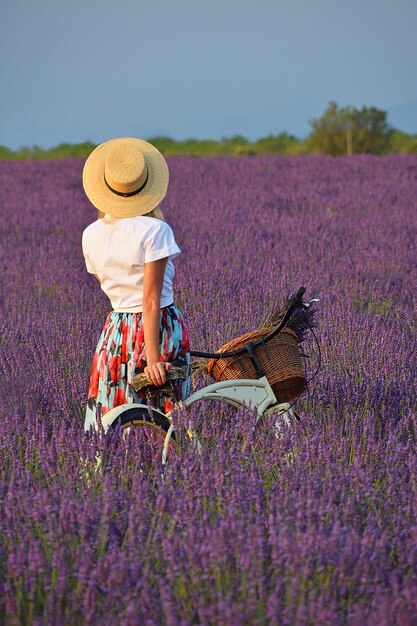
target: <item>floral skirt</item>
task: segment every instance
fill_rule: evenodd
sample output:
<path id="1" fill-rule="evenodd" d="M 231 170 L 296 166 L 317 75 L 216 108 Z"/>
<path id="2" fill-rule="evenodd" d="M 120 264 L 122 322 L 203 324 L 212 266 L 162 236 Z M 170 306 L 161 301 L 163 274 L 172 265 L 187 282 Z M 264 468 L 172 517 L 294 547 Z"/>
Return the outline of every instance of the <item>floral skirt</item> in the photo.
<path id="1" fill-rule="evenodd" d="M 131 384 L 132 378 L 146 367 L 146 360 L 142 319 L 142 313 L 128 313 L 111 311 L 107 317 L 95 351 L 91 373 L 84 427 L 86 431 L 95 423 L 97 418 L 116 406 L 127 403 L 146 403 L 146 392 L 135 392 Z M 188 376 L 184 382 L 180 381 L 177 389 L 178 399 L 184 400 L 190 393 L 190 383 L 189 366 L 190 362 L 188 333 L 181 312 L 173 305 L 161 309 L 160 318 L 160 361 L 175 361 L 187 367 Z M 167 411 L 171 408 L 168 402 Z"/>

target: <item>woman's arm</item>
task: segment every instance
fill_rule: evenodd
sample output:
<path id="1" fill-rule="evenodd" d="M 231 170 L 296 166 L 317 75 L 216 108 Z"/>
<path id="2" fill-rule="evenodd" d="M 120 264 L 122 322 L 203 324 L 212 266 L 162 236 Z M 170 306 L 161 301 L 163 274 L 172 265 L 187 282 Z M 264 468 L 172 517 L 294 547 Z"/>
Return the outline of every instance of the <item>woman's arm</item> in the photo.
<path id="1" fill-rule="evenodd" d="M 160 361 L 159 333 L 160 331 L 160 301 L 166 264 L 168 259 L 164 258 L 153 262 L 145 263 L 144 268 L 143 297 L 143 321 L 144 337 L 147 365 L 144 370 L 144 372 L 150 382 L 155 385 L 161 385 L 165 383 L 166 379 L 166 370 L 172 366 L 168 363 Z"/>

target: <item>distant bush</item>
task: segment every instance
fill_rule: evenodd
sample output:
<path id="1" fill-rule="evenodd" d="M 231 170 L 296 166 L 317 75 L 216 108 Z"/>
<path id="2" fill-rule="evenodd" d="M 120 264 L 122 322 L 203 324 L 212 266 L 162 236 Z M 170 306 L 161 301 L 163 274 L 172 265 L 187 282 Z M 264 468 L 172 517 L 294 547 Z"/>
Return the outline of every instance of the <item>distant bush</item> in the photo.
<path id="1" fill-rule="evenodd" d="M 417 135 L 413 135 L 415 136 L 410 137 L 408 142 L 406 143 L 404 151 L 408 153 L 410 153 L 417 154 Z"/>
<path id="2" fill-rule="evenodd" d="M 277 135 L 270 135 L 260 139 L 255 142 L 254 145 L 255 150 L 259 153 L 280 154 L 285 155 L 296 145 L 301 142 L 294 136 L 285 132 Z"/>
<path id="3" fill-rule="evenodd" d="M 0 145 L 0 159 L 7 159 L 14 158 L 15 155 L 14 155 L 13 151 L 6 147 Z"/>
<path id="4" fill-rule="evenodd" d="M 346 154 L 361 153 L 383 154 L 390 151 L 390 142 L 392 130 L 386 121 L 387 113 L 375 107 L 363 107 L 359 109 L 349 106 L 340 108 L 337 103 L 332 100 L 321 117 L 310 121 L 312 131 L 308 139 L 308 145 L 311 151 L 330 154 L 334 156 Z"/>
<path id="5" fill-rule="evenodd" d="M 392 130 L 390 138 L 390 152 L 394 153 L 398 153 L 405 152 L 406 148 L 410 141 L 410 136 L 406 133 L 399 130 Z"/>
<path id="6" fill-rule="evenodd" d="M 38 146 L 29 147 L 25 146 L 16 151 L 13 151 L 4 146 L 0 146 L 0 159 L 40 159 L 82 157 L 87 157 L 96 146 L 97 145 L 89 141 L 76 144 L 62 143 L 55 147 L 48 149 L 43 149 Z"/>

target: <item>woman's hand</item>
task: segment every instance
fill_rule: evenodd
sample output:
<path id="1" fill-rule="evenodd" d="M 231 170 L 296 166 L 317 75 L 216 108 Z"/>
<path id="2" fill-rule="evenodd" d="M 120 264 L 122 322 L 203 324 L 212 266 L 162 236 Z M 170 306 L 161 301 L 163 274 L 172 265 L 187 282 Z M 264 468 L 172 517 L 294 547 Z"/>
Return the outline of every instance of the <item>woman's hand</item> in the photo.
<path id="1" fill-rule="evenodd" d="M 144 372 L 147 378 L 150 383 L 156 386 L 161 386 L 165 384 L 166 380 L 166 371 L 169 371 L 171 368 L 171 364 L 167 362 L 160 361 L 148 364 L 144 369 Z"/>

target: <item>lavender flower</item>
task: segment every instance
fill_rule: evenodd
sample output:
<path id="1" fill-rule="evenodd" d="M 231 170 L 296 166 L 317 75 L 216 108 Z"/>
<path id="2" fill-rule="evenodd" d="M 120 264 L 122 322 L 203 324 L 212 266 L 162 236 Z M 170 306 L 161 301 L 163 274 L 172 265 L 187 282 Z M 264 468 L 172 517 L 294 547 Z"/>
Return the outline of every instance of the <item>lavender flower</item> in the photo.
<path id="1" fill-rule="evenodd" d="M 417 157 L 410 155 L 377 157 L 367 155 L 336 159 L 324 156 L 195 159 L 180 156 L 169 160 L 171 184 L 164 208 L 183 253 L 176 262 L 175 297 L 188 322 L 193 348 L 212 350 L 259 326 L 300 284 L 307 287 L 306 298 L 319 296 L 318 318 L 323 367 L 297 405 L 302 423 L 282 429 L 279 441 L 273 434 L 274 415 L 264 416 L 255 429 L 252 411 L 203 402 L 173 416 L 178 433 L 190 419 L 204 444 L 201 456 L 181 436 L 179 450 L 163 468 L 157 446 L 140 435 L 125 442 L 116 431 L 112 440 L 83 432 L 83 415 L 93 350 L 110 304 L 84 268 L 80 242 L 82 229 L 96 217 L 81 188 L 82 160 L 0 162 L 0 309 L 0 621 L 11 624 L 237 625 L 413 625 L 417 611 L 417 539 L 415 302 L 416 262 Z M 303 350 L 317 357 L 311 336 L 307 334 Z M 103 472 L 94 472 L 94 454 L 101 452 Z M 206 373 L 195 380 L 197 388 L 208 382 Z"/>

